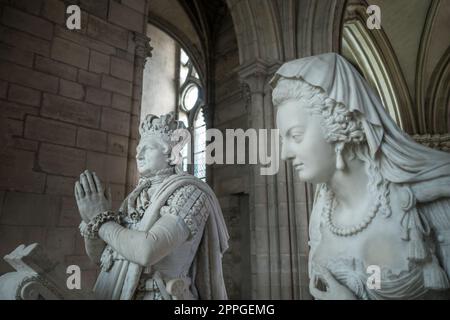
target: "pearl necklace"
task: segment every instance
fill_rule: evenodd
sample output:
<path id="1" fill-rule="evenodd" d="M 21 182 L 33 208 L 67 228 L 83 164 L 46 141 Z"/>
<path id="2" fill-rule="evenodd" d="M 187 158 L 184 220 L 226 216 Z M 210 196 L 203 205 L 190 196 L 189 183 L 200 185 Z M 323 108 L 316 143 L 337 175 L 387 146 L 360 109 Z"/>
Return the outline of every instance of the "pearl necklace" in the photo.
<path id="1" fill-rule="evenodd" d="M 330 231 L 334 234 L 338 236 L 345 237 L 356 235 L 368 227 L 368 225 L 372 222 L 378 211 L 380 207 L 380 203 L 378 201 L 374 204 L 372 206 L 367 217 L 360 223 L 356 225 L 349 227 L 339 227 L 334 224 L 332 220 L 332 216 L 333 208 L 334 198 L 330 197 L 327 201 L 324 207 L 325 221 Z"/>

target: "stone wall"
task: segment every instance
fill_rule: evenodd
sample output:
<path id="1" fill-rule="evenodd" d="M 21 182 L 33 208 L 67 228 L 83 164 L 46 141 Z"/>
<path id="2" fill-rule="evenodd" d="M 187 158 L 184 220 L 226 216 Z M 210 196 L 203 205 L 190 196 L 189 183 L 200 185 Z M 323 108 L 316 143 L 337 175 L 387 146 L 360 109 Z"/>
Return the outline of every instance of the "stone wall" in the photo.
<path id="1" fill-rule="evenodd" d="M 52 258 L 66 265 L 77 264 L 82 268 L 82 285 L 91 286 L 96 276 L 96 270 L 85 254 L 83 242 L 77 229 L 80 220 L 73 195 L 73 187 L 78 175 L 85 169 L 96 171 L 105 183 L 111 186 L 115 207 L 134 182 L 134 157 L 140 101 L 143 61 L 141 48 L 145 42 L 144 33 L 146 22 L 146 0 L 121 0 L 71 1 L 80 6 L 82 11 L 81 30 L 72 32 L 65 27 L 67 1 L 51 0 L 1 0 L 0 5 L 0 131 L 0 258 L 20 244 L 41 243 Z M 12 270 L 0 259 L 0 274 Z"/>

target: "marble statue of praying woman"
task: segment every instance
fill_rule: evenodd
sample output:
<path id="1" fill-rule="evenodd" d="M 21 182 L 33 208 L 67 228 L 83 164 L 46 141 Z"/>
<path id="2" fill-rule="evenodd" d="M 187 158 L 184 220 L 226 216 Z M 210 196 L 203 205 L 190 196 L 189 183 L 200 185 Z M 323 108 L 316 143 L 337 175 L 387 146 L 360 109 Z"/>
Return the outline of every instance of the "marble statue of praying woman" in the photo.
<path id="1" fill-rule="evenodd" d="M 277 72 L 270 84 L 274 87 L 273 102 L 277 109 L 277 122 L 282 142 L 281 157 L 290 162 L 301 180 L 318 185 L 309 227 L 310 243 L 309 270 L 311 295 L 317 299 L 411 299 L 448 298 L 450 269 L 450 155 L 418 144 L 402 131 L 385 111 L 379 98 L 351 64 L 338 54 L 329 53 L 286 62 Z"/>
<path id="2" fill-rule="evenodd" d="M 94 288 L 94 296 L 98 299 L 130 299 L 153 300 L 188 299 L 227 299 L 222 270 L 222 256 L 228 245 L 228 234 L 217 198 L 207 184 L 193 176 L 178 170 L 174 146 L 178 143 L 174 133 L 182 127 L 182 123 L 175 120 L 174 112 L 158 117 L 149 114 L 140 125 L 140 141 L 137 147 L 137 166 L 140 176 L 138 185 L 124 200 L 118 212 L 111 211 L 111 199 L 96 174 L 88 171 L 83 172 L 75 186 L 75 195 L 82 220 L 80 227 L 88 256 L 102 267 Z"/>

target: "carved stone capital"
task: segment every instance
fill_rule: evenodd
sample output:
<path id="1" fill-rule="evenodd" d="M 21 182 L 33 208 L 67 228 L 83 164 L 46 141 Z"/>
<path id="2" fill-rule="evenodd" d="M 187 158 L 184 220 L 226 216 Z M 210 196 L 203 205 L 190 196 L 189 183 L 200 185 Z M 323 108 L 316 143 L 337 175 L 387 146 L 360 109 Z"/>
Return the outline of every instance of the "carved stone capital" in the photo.
<path id="1" fill-rule="evenodd" d="M 153 47 L 151 47 L 150 43 L 151 39 L 145 35 L 144 34 L 135 32 L 133 35 L 136 46 L 135 52 L 137 57 L 143 59 L 143 63 L 144 65 L 148 58 L 152 57 L 152 53 Z"/>
<path id="2" fill-rule="evenodd" d="M 213 119 L 213 110 L 207 105 L 206 105 L 202 107 L 204 118 L 205 123 L 207 128 L 211 128 L 212 127 Z"/>
<path id="3" fill-rule="evenodd" d="M 347 5 L 346 8 L 344 15 L 344 21 L 360 20 L 364 20 L 365 21 L 368 16 L 366 12 L 367 6 L 362 3 L 358 0 L 350 0 Z"/>
<path id="4" fill-rule="evenodd" d="M 260 59 L 256 59 L 250 63 L 245 64 L 241 66 L 238 70 L 238 72 L 241 82 L 246 84 L 251 94 L 263 94 L 267 89 L 268 82 L 269 82 L 282 63 L 280 61 L 270 62 Z"/>
<path id="5" fill-rule="evenodd" d="M 263 94 L 265 90 L 265 86 L 270 79 L 274 73 L 276 68 L 281 64 L 277 63 L 270 63 L 266 61 L 260 59 L 256 59 L 250 63 L 241 66 L 238 71 L 241 81 L 247 84 L 250 90 L 250 94 Z"/>
<path id="6" fill-rule="evenodd" d="M 415 141 L 421 144 L 431 148 L 443 151 L 450 152 L 450 134 L 425 134 L 423 135 L 414 135 L 413 138 Z"/>

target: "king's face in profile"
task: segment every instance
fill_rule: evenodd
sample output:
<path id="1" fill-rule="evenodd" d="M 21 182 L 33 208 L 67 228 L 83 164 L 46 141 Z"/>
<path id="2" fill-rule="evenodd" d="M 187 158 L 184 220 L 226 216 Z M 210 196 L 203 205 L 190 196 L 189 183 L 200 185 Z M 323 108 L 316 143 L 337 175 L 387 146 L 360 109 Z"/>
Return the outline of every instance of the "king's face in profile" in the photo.
<path id="1" fill-rule="evenodd" d="M 136 154 L 137 168 L 140 176 L 144 177 L 150 175 L 156 171 L 164 169 L 169 168 L 169 157 L 170 153 L 169 146 L 165 146 L 157 137 L 151 136 L 147 136 L 141 139 L 136 149 Z"/>

